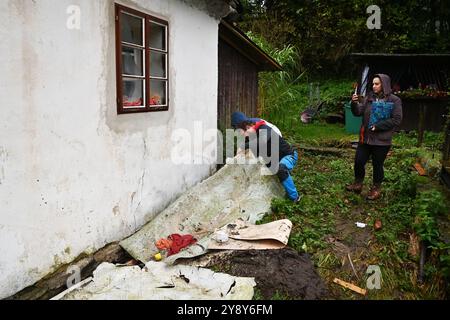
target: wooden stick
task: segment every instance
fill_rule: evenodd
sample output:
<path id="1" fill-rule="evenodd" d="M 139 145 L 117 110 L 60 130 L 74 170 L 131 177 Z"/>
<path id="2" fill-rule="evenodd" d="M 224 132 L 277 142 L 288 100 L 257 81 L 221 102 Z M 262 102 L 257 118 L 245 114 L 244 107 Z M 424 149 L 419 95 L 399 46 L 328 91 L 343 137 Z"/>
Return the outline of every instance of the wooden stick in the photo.
<path id="1" fill-rule="evenodd" d="M 359 280 L 359 278 L 358 274 L 357 274 L 355 269 L 351 258 L 350 253 L 348 253 L 348 258 L 352 269 L 357 279 Z"/>
<path id="2" fill-rule="evenodd" d="M 333 281 L 333 282 L 351 290 L 365 296 L 367 292 L 368 291 L 357 286 L 339 279 L 337 278 L 336 277 Z"/>

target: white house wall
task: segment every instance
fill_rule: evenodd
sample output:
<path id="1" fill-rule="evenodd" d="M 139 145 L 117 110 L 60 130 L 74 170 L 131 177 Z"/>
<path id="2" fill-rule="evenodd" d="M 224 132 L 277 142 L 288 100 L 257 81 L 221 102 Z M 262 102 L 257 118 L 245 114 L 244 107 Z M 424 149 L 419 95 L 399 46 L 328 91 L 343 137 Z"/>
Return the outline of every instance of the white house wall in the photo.
<path id="1" fill-rule="evenodd" d="M 2 98 L 0 124 L 0 298 L 5 298 L 32 284 L 62 264 L 70 262 L 82 252 L 92 252 L 110 242 L 120 240 L 132 234 L 187 189 L 211 174 L 213 164 L 196 164 L 176 165 L 171 161 L 172 135 L 175 129 L 186 128 L 193 134 L 195 121 L 202 121 L 204 130 L 217 128 L 217 68 L 218 21 L 201 11 L 176 0 L 125 0 L 116 2 L 168 20 L 170 31 L 170 111 L 140 114 L 116 115 L 115 37 L 114 0 L 1 0 L 0 5 L 0 94 Z M 71 4 L 81 8 L 80 30 L 69 30 L 66 25 L 69 16 L 67 9 Z M 181 140 L 179 146 L 189 152 L 192 147 Z"/>

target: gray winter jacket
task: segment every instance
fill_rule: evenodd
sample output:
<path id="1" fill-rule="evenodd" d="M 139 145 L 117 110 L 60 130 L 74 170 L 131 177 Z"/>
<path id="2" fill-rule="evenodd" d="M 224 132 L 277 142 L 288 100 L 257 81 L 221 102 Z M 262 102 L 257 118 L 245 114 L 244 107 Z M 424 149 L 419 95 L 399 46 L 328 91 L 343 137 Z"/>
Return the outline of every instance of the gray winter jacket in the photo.
<path id="1" fill-rule="evenodd" d="M 363 119 L 360 132 L 359 142 L 371 145 L 387 146 L 392 144 L 392 136 L 395 128 L 399 126 L 402 120 L 402 103 L 400 98 L 392 93 L 390 76 L 383 74 L 376 74 L 381 79 L 383 90 L 383 94 L 380 98 L 372 92 L 364 98 L 362 103 L 356 102 L 352 102 L 351 106 L 352 112 L 355 116 L 363 116 Z M 382 101 L 395 103 L 389 119 L 381 120 L 375 124 L 375 131 L 370 130 L 368 127 L 372 108 L 372 103 L 375 101 Z"/>

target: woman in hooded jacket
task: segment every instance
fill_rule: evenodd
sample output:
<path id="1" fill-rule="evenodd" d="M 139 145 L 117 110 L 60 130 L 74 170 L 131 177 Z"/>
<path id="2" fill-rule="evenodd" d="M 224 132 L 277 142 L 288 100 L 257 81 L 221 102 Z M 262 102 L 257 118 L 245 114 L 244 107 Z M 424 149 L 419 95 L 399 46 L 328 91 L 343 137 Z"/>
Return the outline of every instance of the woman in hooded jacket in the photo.
<path id="1" fill-rule="evenodd" d="M 376 74 L 373 79 L 373 91 L 360 101 L 359 97 L 356 93 L 352 97 L 351 109 L 354 115 L 363 117 L 359 135 L 359 143 L 356 152 L 354 167 L 355 181 L 351 184 L 346 186 L 346 190 L 358 193 L 362 191 L 365 174 L 365 166 L 370 157 L 372 158 L 373 172 L 373 184 L 367 197 L 368 200 L 377 200 L 381 195 L 381 185 L 384 179 L 384 162 L 391 147 L 394 129 L 400 125 L 402 118 L 402 103 L 400 98 L 392 93 L 390 76 L 383 74 Z"/>

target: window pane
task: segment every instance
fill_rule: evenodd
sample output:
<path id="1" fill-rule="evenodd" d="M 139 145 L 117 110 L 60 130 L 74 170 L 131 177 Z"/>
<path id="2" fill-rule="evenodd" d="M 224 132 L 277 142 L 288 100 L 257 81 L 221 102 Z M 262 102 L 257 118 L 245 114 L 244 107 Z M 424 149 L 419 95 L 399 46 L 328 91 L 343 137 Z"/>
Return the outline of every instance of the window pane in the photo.
<path id="1" fill-rule="evenodd" d="M 123 107 L 144 107 L 143 103 L 144 99 L 143 92 L 144 84 L 144 80 L 128 79 L 124 79 L 123 84 Z"/>
<path id="2" fill-rule="evenodd" d="M 166 77 L 166 54 L 153 51 L 151 51 L 150 56 L 151 63 L 150 66 L 150 76 L 155 77 L 167 78 Z"/>
<path id="3" fill-rule="evenodd" d="M 152 23 L 150 21 L 150 27 L 149 44 L 151 48 L 159 49 L 162 50 L 166 50 L 166 38 L 165 31 L 166 27 L 158 24 Z"/>
<path id="4" fill-rule="evenodd" d="M 122 49 L 122 60 L 123 58 L 122 73 L 124 74 L 142 76 L 144 75 L 143 62 L 143 50 L 137 49 L 132 48 L 123 46 Z"/>
<path id="5" fill-rule="evenodd" d="M 122 41 L 138 45 L 143 45 L 143 19 L 129 15 L 122 12 L 121 17 L 121 33 Z"/>
<path id="6" fill-rule="evenodd" d="M 166 96 L 166 91 L 167 81 L 157 80 L 150 80 L 150 93 L 151 91 L 150 100 L 150 105 L 167 105 Z"/>

